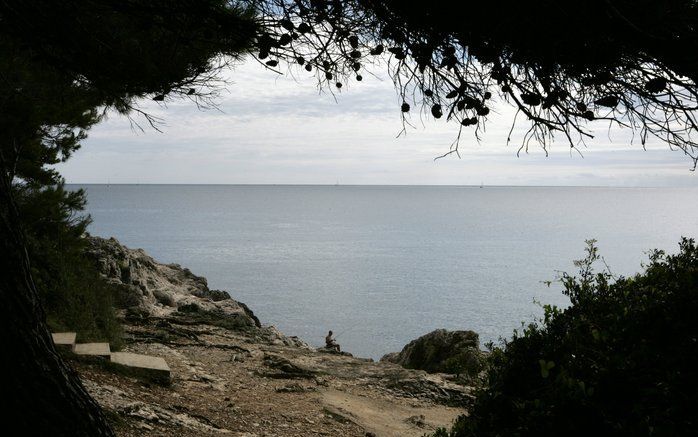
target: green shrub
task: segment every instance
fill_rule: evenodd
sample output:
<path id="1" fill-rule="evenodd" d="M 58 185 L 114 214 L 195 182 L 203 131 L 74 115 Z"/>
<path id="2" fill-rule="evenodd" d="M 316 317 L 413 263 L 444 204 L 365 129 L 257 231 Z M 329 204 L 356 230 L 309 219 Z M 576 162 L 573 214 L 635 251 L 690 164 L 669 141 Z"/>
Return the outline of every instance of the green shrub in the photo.
<path id="1" fill-rule="evenodd" d="M 587 258 L 575 263 L 581 269 L 578 277 L 563 274 L 564 293 L 570 297 L 571 305 L 563 310 L 546 305 L 543 320 L 529 325 L 490 355 L 487 382 L 479 392 L 468 416 L 461 416 L 449 433 L 441 429 L 437 436 L 519 436 L 596 435 L 659 436 L 698 435 L 698 377 L 698 249 L 693 240 L 682 239 L 679 254 L 670 256 L 661 251 L 653 251 L 644 272 L 631 278 L 613 279 L 609 273 L 594 273 L 592 266 L 599 257 L 593 240 L 588 242 Z"/>
<path id="2" fill-rule="evenodd" d="M 82 237 L 89 222 L 89 217 L 78 214 L 84 207 L 84 191 L 66 191 L 61 183 L 54 186 L 40 188 L 27 185 L 15 186 L 15 196 L 26 235 L 33 279 L 39 292 L 47 317 L 48 326 L 54 331 L 72 330 L 78 333 L 78 341 L 107 340 L 115 350 L 121 345 L 121 328 L 115 316 L 113 304 L 117 291 L 100 276 L 96 267 L 84 254 L 85 242 Z"/>
<path id="3" fill-rule="evenodd" d="M 62 271 L 59 277 L 53 277 L 53 285 L 42 285 L 39 289 L 42 295 L 47 315 L 47 321 L 52 331 L 64 331 L 68 330 L 78 332 L 78 342 L 99 341 L 108 341 L 111 345 L 113 350 L 118 350 L 122 342 L 122 333 L 121 326 L 115 316 L 114 309 L 114 291 L 111 285 L 105 282 L 92 267 L 87 260 L 78 260 L 75 264 L 62 266 Z"/>
<path id="4" fill-rule="evenodd" d="M 484 357 L 483 353 L 475 349 L 467 349 L 454 356 L 450 357 L 443 362 L 443 370 L 447 373 L 458 375 L 465 381 L 470 381 L 477 377 L 484 367 Z"/>

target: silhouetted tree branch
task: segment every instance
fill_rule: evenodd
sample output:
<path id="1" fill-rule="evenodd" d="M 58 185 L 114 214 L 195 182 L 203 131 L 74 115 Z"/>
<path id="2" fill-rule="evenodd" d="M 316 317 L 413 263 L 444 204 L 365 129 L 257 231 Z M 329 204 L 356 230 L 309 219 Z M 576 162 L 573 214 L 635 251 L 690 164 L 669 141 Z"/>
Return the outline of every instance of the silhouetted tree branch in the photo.
<path id="1" fill-rule="evenodd" d="M 611 0 L 531 2 L 509 0 L 501 2 L 464 2 L 450 1 L 418 2 L 363 0 L 249 0 L 257 15 L 261 30 L 257 40 L 257 58 L 276 71 L 284 64 L 312 72 L 325 89 L 340 88 L 350 80 L 360 80 L 370 64 L 386 67 L 401 96 L 403 115 L 417 108 L 436 119 L 444 117 L 459 124 L 458 139 L 463 128 L 471 128 L 479 136 L 496 98 L 518 109 L 515 123 L 528 123 L 528 128 L 520 142 L 521 151 L 527 151 L 532 140 L 546 151 L 558 135 L 575 150 L 592 136 L 591 122 L 606 122 L 612 127 L 625 127 L 637 133 L 643 147 L 653 137 L 687 154 L 695 167 L 698 162 L 698 147 L 695 141 L 698 100 L 698 61 L 693 54 L 698 48 L 698 5 L 693 1 L 647 1 Z M 448 153 L 458 153 L 457 139 Z"/>

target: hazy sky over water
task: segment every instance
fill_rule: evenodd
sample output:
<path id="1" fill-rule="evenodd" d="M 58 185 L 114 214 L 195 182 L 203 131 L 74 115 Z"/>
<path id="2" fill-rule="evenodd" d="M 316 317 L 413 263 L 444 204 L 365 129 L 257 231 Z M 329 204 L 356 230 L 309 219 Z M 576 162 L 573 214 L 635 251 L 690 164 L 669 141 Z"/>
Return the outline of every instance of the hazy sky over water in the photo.
<path id="1" fill-rule="evenodd" d="M 476 141 L 471 130 L 465 129 L 460 143 L 461 159 L 454 155 L 438 160 L 433 159 L 446 152 L 457 134 L 457 124 L 434 121 L 415 112 L 406 133 L 397 138 L 402 128 L 399 111 L 400 102 L 390 81 L 365 75 L 362 82 L 343 87 L 336 97 L 318 92 L 314 81 L 299 73 L 297 80 L 269 72 L 251 61 L 230 73 L 231 84 L 218 100 L 220 110 L 200 111 L 189 101 L 168 102 L 166 106 L 144 101 L 142 108 L 164 119 L 161 133 L 151 129 L 141 132 L 133 129 L 125 117 L 113 115 L 92 130 L 82 149 L 59 169 L 70 183 L 335 184 L 395 184 L 518 185 L 698 186 L 698 175 L 690 171 L 691 162 L 683 155 L 656 141 L 643 151 L 638 141 L 631 146 L 631 131 L 616 129 L 609 134 L 604 124 L 594 124 L 596 139 L 589 141 L 582 158 L 562 142 L 553 145 L 549 157 L 536 145 L 517 158 L 516 153 L 526 124 L 520 123 L 507 147 L 506 141 L 514 111 L 502 103 L 495 105 L 481 142 Z"/>

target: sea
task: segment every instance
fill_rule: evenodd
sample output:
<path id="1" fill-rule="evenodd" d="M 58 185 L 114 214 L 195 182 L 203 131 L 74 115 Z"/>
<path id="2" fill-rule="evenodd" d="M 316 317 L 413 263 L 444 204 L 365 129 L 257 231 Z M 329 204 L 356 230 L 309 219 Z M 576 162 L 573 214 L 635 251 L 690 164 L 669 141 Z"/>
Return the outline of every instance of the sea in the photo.
<path id="1" fill-rule="evenodd" d="M 93 219 L 88 232 L 103 237 L 114 237 L 127 247 L 143 249 L 161 263 L 177 263 L 208 279 L 209 288 L 227 290 L 233 298 L 246 303 L 263 322 L 319 347 L 328 331 L 333 330 L 342 349 L 361 357 L 380 358 L 383 354 L 401 349 L 408 342 L 437 328 L 478 331 L 482 345 L 511 337 L 514 330 L 541 317 L 543 304 L 565 307 L 569 303 L 558 280 L 562 272 L 575 273 L 574 260 L 584 257 L 585 240 L 595 239 L 605 262 L 599 263 L 598 269 L 608 268 L 614 276 L 628 276 L 640 271 L 652 248 L 676 253 L 681 236 L 698 237 L 698 188 L 519 187 L 460 186 L 141 185 L 69 185 L 71 189 L 84 188 L 88 196 L 87 211 Z"/>

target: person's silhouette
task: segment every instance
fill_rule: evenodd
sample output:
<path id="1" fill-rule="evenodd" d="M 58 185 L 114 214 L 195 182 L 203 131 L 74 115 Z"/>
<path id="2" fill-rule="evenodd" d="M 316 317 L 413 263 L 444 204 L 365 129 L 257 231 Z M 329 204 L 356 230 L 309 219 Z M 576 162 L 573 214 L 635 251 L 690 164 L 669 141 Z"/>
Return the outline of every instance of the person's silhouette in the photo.
<path id="1" fill-rule="evenodd" d="M 327 336 L 325 337 L 326 345 L 325 347 L 328 349 L 332 349 L 338 351 L 336 352 L 340 352 L 340 346 L 332 336 L 333 336 L 333 332 L 330 330 Z"/>

